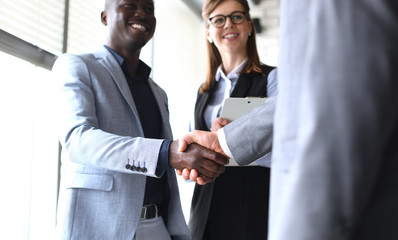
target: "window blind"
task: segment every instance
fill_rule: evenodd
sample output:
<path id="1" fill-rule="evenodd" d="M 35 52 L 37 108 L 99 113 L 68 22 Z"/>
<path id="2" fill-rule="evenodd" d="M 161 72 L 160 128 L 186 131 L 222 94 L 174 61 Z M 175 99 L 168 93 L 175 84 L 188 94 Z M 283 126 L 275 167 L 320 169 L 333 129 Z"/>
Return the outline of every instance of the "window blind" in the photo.
<path id="1" fill-rule="evenodd" d="M 65 0 L 0 0 L 0 29 L 5 31 L 27 42 L 37 46 L 56 55 L 62 54 L 63 49 Z M 100 14 L 104 7 L 104 0 L 69 0 L 69 15 L 67 47 L 67 52 L 79 53 L 91 51 L 96 49 L 104 43 L 105 29 L 100 20 Z"/>
<path id="2" fill-rule="evenodd" d="M 21 39 L 57 55 L 62 52 L 63 40 L 63 28 L 65 4 L 65 0 L 0 0 L 0 28 L 5 31 Z"/>

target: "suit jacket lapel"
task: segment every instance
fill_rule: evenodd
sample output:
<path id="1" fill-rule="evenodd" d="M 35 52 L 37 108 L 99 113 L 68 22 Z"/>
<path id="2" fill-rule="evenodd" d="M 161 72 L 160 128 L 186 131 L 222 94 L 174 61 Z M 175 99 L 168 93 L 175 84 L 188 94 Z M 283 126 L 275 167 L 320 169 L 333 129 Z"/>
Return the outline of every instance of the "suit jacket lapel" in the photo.
<path id="1" fill-rule="evenodd" d="M 210 95 L 211 97 L 213 93 L 218 83 L 219 82 L 214 81 L 209 90 L 209 92 L 200 94 L 197 95 L 197 99 L 195 107 L 195 129 L 208 131 L 211 129 L 208 129 L 206 123 L 204 119 L 204 114 L 205 108 L 208 104 L 209 98 Z"/>
<path id="2" fill-rule="evenodd" d="M 169 120 L 169 111 L 167 103 L 167 99 L 161 98 L 165 95 L 164 94 L 163 92 L 159 92 L 162 90 L 150 79 L 148 79 L 149 85 L 157 102 L 162 120 L 162 136 L 163 138 L 172 140 L 172 134 L 170 125 Z"/>
<path id="3" fill-rule="evenodd" d="M 206 125 L 204 118 L 204 112 L 207 105 L 208 105 L 209 97 L 212 96 L 214 90 L 218 83 L 217 81 L 214 81 L 208 93 L 198 94 L 198 95 L 195 108 L 195 129 L 204 130 L 209 130 Z M 239 79 L 238 77 L 237 83 L 232 93 L 231 92 L 231 97 L 246 97 L 248 94 L 252 85 L 252 78 L 253 76 L 246 74 L 240 74 Z"/>
<path id="4" fill-rule="evenodd" d="M 233 97 L 246 97 L 250 88 L 252 84 L 252 78 L 250 78 L 248 74 L 240 74 L 240 75 L 235 86 L 233 91 L 230 96 Z"/>
<path id="5" fill-rule="evenodd" d="M 138 121 L 136 122 L 140 122 L 139 116 L 130 90 L 127 81 L 121 68 L 117 61 L 111 53 L 104 47 L 101 50 L 95 53 L 94 54 L 99 62 L 106 68 L 112 77 L 122 95 L 130 107 Z"/>

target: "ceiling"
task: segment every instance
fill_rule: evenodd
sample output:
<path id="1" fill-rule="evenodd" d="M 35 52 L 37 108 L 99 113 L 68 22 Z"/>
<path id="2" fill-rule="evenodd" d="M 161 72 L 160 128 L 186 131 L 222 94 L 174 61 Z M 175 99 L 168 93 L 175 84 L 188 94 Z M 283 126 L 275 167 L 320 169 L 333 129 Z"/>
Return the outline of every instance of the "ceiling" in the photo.
<path id="1" fill-rule="evenodd" d="M 201 17 L 201 14 L 202 6 L 204 2 L 204 0 L 181 0 L 189 7 L 200 17 Z M 258 3 L 262 0 L 249 0 L 250 3 L 255 5 L 260 4 Z"/>

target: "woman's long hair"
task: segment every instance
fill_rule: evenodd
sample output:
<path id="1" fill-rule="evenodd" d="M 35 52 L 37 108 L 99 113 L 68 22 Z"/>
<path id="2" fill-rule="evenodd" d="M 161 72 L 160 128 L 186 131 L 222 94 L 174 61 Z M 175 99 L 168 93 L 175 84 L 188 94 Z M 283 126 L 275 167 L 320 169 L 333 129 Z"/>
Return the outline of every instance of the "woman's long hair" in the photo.
<path id="1" fill-rule="evenodd" d="M 215 79 L 217 69 L 222 63 L 221 55 L 215 45 L 211 43 L 206 40 L 207 56 L 207 69 L 205 82 L 201 85 L 200 89 L 200 93 L 208 92 Z M 247 64 L 241 72 L 242 73 L 250 73 L 254 72 L 262 74 L 261 62 L 260 62 L 257 49 L 254 24 L 252 24 L 252 33 L 248 40 L 247 44 L 248 62 Z M 207 29 L 209 25 L 208 19 L 210 15 L 220 3 L 230 0 L 205 0 L 202 10 L 202 16 Z M 245 12 L 247 13 L 248 21 L 252 21 L 250 14 L 250 8 L 247 0 L 233 0 L 240 3 L 243 7 Z"/>

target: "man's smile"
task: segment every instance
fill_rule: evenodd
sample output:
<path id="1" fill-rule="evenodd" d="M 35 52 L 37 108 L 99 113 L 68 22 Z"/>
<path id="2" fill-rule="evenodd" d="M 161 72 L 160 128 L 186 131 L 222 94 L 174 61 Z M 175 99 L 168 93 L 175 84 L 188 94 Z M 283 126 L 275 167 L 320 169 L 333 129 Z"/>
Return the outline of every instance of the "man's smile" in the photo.
<path id="1" fill-rule="evenodd" d="M 144 26 L 140 24 L 134 23 L 135 24 L 130 24 L 131 27 L 138 30 L 143 32 L 147 31 L 147 27 Z"/>

